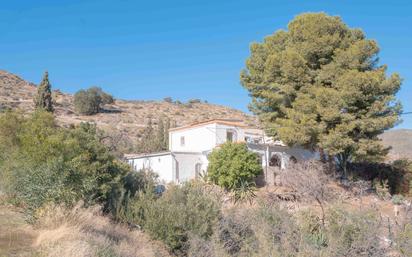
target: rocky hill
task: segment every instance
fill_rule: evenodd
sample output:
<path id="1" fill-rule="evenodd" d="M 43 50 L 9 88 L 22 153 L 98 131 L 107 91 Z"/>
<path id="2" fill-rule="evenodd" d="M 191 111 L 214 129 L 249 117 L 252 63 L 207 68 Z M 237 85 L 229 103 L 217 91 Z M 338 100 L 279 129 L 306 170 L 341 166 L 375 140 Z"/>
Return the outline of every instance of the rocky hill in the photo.
<path id="1" fill-rule="evenodd" d="M 132 140 L 139 137 L 140 133 L 147 123 L 150 118 L 155 125 L 159 117 L 165 116 L 171 119 L 178 126 L 185 125 L 200 121 L 217 118 L 234 119 L 240 119 L 249 124 L 254 124 L 256 121 L 253 116 L 248 115 L 241 111 L 219 105 L 211 104 L 203 102 L 190 103 L 186 103 L 159 101 L 144 101 L 140 100 L 132 101 L 117 99 L 113 105 L 105 106 L 105 111 L 96 115 L 88 116 L 79 115 L 75 113 L 73 103 L 73 95 L 64 93 L 54 89 L 53 96 L 55 104 L 55 113 L 58 121 L 64 126 L 68 126 L 71 124 L 77 124 L 81 122 L 95 122 L 99 128 L 108 131 L 114 130 L 127 136 Z M 6 108 L 21 109 L 29 112 L 34 110 L 33 97 L 36 92 L 36 84 L 28 82 L 18 76 L 8 72 L 0 70 L 0 108 Z M 59 85 L 52 85 L 55 89 Z"/>
<path id="2" fill-rule="evenodd" d="M 243 120 L 250 125 L 256 125 L 257 123 L 255 118 L 240 111 L 223 106 L 201 102 L 189 104 L 161 101 L 145 101 L 139 100 L 133 101 L 129 101 L 117 99 L 114 105 L 105 106 L 105 112 L 90 116 L 79 115 L 75 113 L 73 103 L 73 96 L 56 90 L 52 93 L 55 105 L 57 120 L 64 126 L 68 126 L 71 124 L 77 124 L 81 122 L 92 122 L 96 123 L 98 127 L 106 131 L 113 131 L 134 141 L 138 138 L 150 118 L 155 125 L 159 117 L 166 116 L 175 122 L 177 126 L 185 125 L 200 121 L 216 118 L 237 119 Z M 36 92 L 36 85 L 21 78 L 9 72 L 0 70 L 0 108 L 6 108 L 21 109 L 28 112 L 33 111 L 34 106 L 33 101 L 33 97 Z M 391 130 L 382 135 L 383 142 L 387 146 L 393 146 L 390 156 L 391 159 L 402 157 L 412 158 L 412 130 Z"/>
<path id="3" fill-rule="evenodd" d="M 410 129 L 396 129 L 385 132 L 381 137 L 383 142 L 386 146 L 391 146 L 392 148 L 391 152 L 390 153 L 390 158 L 392 159 L 407 158 L 412 159 L 412 130 Z"/>

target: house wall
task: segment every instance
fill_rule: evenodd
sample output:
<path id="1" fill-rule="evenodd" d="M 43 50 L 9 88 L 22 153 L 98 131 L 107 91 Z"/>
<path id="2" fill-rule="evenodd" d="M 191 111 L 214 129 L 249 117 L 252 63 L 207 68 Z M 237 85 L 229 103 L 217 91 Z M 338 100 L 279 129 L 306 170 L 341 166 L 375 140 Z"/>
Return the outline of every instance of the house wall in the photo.
<path id="1" fill-rule="evenodd" d="M 183 182 L 188 181 L 195 178 L 195 166 L 197 163 L 201 164 L 201 171 L 202 173 L 207 170 L 207 165 L 208 163 L 206 155 L 205 155 L 198 153 L 173 153 L 175 159 L 178 166 L 179 174 L 179 180 L 175 182 Z"/>
<path id="2" fill-rule="evenodd" d="M 133 167 L 134 170 L 138 171 L 145 168 L 149 168 L 159 175 L 159 180 L 163 183 L 168 183 L 174 181 L 174 161 L 173 157 L 171 153 L 168 153 L 164 155 L 151 156 L 136 158 L 127 160 L 129 164 Z"/>
<path id="3" fill-rule="evenodd" d="M 317 152 L 310 151 L 306 149 L 302 148 L 294 147 L 290 147 L 292 148 L 286 148 L 285 151 L 289 156 L 289 157 L 293 156 L 299 160 L 306 160 L 315 159 L 319 159 L 319 153 Z"/>
<path id="4" fill-rule="evenodd" d="M 300 160 L 319 159 L 319 153 L 310 151 L 303 148 L 295 147 L 271 146 L 268 147 L 264 145 L 254 144 L 248 144 L 248 148 L 252 151 L 257 153 L 261 156 L 262 160 L 262 166 L 265 167 L 267 163 L 269 167 L 269 161 L 273 155 L 278 155 L 281 160 L 281 169 L 285 169 L 287 166 L 291 157 L 295 157 L 298 161 Z"/>
<path id="5" fill-rule="evenodd" d="M 216 141 L 217 145 L 219 145 L 225 143 L 227 140 L 227 132 L 229 131 L 234 132 L 235 136 L 235 138 L 233 138 L 233 141 L 243 141 L 245 136 L 244 137 L 244 133 L 243 129 L 238 127 L 221 124 L 216 124 Z"/>
<path id="6" fill-rule="evenodd" d="M 199 152 L 210 151 L 218 145 L 225 143 L 227 140 L 227 132 L 229 131 L 234 133 L 235 137 L 233 141 L 241 142 L 245 141 L 245 137 L 248 137 L 252 142 L 255 138 L 260 142 L 262 142 L 262 135 L 256 135 L 256 129 L 252 131 L 246 130 L 241 127 L 234 126 L 217 123 L 213 123 L 202 126 L 190 128 L 174 131 L 169 132 L 169 150 L 175 152 Z M 181 137 L 185 137 L 185 144 L 181 146 Z"/>
<path id="7" fill-rule="evenodd" d="M 206 151 L 212 149 L 216 146 L 216 124 L 208 124 L 208 125 L 190 128 L 174 131 L 169 132 L 169 150 L 175 152 L 199 152 Z M 185 144 L 181 146 L 181 139 L 182 135 L 185 139 Z"/>

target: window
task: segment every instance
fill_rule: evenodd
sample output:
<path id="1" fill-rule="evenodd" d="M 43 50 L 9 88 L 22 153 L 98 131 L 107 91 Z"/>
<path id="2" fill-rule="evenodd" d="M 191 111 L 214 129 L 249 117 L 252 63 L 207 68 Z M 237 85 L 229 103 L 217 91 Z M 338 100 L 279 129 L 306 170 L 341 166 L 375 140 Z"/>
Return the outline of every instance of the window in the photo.
<path id="1" fill-rule="evenodd" d="M 185 138 L 186 137 L 182 136 L 180 138 L 180 146 L 185 146 Z"/>
<path id="2" fill-rule="evenodd" d="M 233 132 L 229 131 L 227 131 L 226 136 L 226 141 L 231 142 L 233 142 Z"/>
<path id="3" fill-rule="evenodd" d="M 289 159 L 291 163 L 296 164 L 298 161 L 296 157 L 295 156 L 291 156 Z"/>

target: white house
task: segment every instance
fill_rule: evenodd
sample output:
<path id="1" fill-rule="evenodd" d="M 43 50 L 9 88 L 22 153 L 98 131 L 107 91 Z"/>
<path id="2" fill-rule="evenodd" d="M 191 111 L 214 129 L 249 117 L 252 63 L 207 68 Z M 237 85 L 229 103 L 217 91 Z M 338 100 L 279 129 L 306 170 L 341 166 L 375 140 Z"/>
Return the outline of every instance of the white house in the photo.
<path id="1" fill-rule="evenodd" d="M 262 165 L 265 171 L 265 178 L 267 183 L 272 183 L 273 178 L 268 178 L 268 172 L 277 169 L 284 169 L 290 161 L 295 161 L 304 160 L 316 157 L 316 153 L 300 148 L 291 148 L 286 146 L 279 141 L 274 141 L 267 137 L 262 130 L 245 126 L 241 121 L 237 120 L 215 119 L 180 127 L 169 129 L 169 151 L 155 153 L 135 155 L 131 154 L 124 156 L 128 163 L 137 171 L 142 169 L 149 168 L 158 174 L 160 180 L 164 183 L 174 182 L 178 183 L 194 179 L 207 170 L 208 162 L 208 154 L 215 148 L 228 141 L 237 142 L 246 142 L 249 149 L 259 154 Z"/>

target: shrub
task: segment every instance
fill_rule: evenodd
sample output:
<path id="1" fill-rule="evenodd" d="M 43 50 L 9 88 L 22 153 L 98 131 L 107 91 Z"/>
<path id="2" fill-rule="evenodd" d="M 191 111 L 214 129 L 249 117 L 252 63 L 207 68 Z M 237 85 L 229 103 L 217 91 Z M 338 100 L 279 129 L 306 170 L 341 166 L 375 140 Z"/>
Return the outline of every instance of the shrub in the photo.
<path id="1" fill-rule="evenodd" d="M 316 201 L 319 205 L 321 209 L 322 215 L 322 222 L 324 222 L 324 206 L 327 200 L 331 198 L 329 187 L 330 177 L 325 174 L 325 167 L 318 162 L 314 161 L 307 161 L 289 165 L 286 171 L 281 173 L 280 178 L 282 185 L 290 188 L 296 192 L 301 196 L 303 200 L 312 201 Z"/>
<path id="2" fill-rule="evenodd" d="M 253 200 L 256 196 L 256 189 L 257 191 L 256 185 L 254 182 L 242 181 L 239 186 L 234 189 L 232 193 L 233 193 L 232 198 L 234 203 L 236 203 L 249 202 L 251 205 Z"/>
<path id="3" fill-rule="evenodd" d="M 77 113 L 86 115 L 90 115 L 98 113 L 100 110 L 101 97 L 97 94 L 94 93 L 96 92 L 92 92 L 85 90 L 81 90 L 77 92 L 76 92 L 74 96 L 74 106 Z"/>
<path id="4" fill-rule="evenodd" d="M 374 188 L 376 193 L 379 198 L 383 200 L 387 200 L 390 199 L 390 192 L 389 190 L 388 181 L 386 180 L 383 181 L 375 180 L 373 184 L 373 188 Z"/>
<path id="5" fill-rule="evenodd" d="M 168 103 L 172 103 L 173 101 L 172 97 L 165 97 L 163 100 L 163 101 Z"/>
<path id="6" fill-rule="evenodd" d="M 246 215 L 250 213 L 241 213 L 231 212 L 226 215 L 220 219 L 218 224 L 216 227 L 215 236 L 214 240 L 217 245 L 216 249 L 220 248 L 227 254 L 231 256 L 250 256 L 258 250 L 258 247 L 256 235 Z"/>
<path id="7" fill-rule="evenodd" d="M 313 247 L 318 250 L 327 247 L 328 241 L 325 229 L 324 224 L 320 218 L 310 209 L 301 212 L 298 216 L 299 225 L 301 230 L 302 236 L 303 239 L 307 241 L 305 242 L 310 245 L 309 249 Z"/>
<path id="8" fill-rule="evenodd" d="M 210 257 L 219 256 L 249 256 L 253 257 L 268 256 L 282 257 L 287 256 L 301 257 L 316 256 L 326 256 L 335 257 L 346 256 L 350 257 L 365 256 L 388 256 L 390 250 L 382 241 L 382 225 L 373 210 L 358 211 L 354 210 L 348 211 L 335 207 L 327 208 L 327 219 L 324 226 L 316 210 L 311 208 L 292 213 L 288 212 L 277 203 L 271 204 L 261 203 L 255 208 L 233 208 L 224 214 L 214 228 L 213 236 L 209 239 L 203 239 L 195 236 L 190 238 L 189 256 L 206 256 Z M 402 230 L 397 239 L 397 247 L 401 247 L 404 253 L 409 253 L 410 232 L 408 228 Z"/>
<path id="9" fill-rule="evenodd" d="M 256 210 L 252 210 L 248 215 L 249 218 L 258 240 L 260 248 L 254 256 L 296 256 L 300 250 L 299 246 L 301 240 L 300 229 L 297 224 L 295 217 L 282 208 L 277 204 L 261 204 Z"/>
<path id="10" fill-rule="evenodd" d="M 139 193 L 146 193 L 154 191 L 157 180 L 157 174 L 150 170 L 140 170 L 138 171 L 131 171 L 124 176 L 120 181 L 116 181 L 111 183 L 111 188 L 108 193 L 107 200 L 104 207 L 104 211 L 107 213 L 111 213 L 113 218 L 117 220 L 128 220 L 125 218 L 128 214 L 129 208 L 130 203 L 135 196 Z"/>
<path id="11" fill-rule="evenodd" d="M 408 159 L 400 159 L 393 162 L 392 165 L 394 173 L 396 173 L 391 176 L 395 176 L 398 175 L 398 179 L 393 178 L 391 179 L 392 185 L 391 185 L 393 188 L 392 193 L 396 194 L 411 195 L 412 195 L 412 161 Z"/>
<path id="12" fill-rule="evenodd" d="M 277 205 L 268 205 L 260 204 L 257 208 L 241 209 L 232 209 L 227 212 L 219 220 L 215 227 L 213 235 L 210 240 L 201 240 L 196 237 L 192 237 L 189 252 L 190 256 L 234 256 L 245 257 L 253 256 L 257 257 L 262 256 L 296 256 L 299 250 L 300 240 L 300 236 L 298 228 L 292 216 L 282 209 Z"/>
<path id="13" fill-rule="evenodd" d="M 199 99 L 191 99 L 187 101 L 189 102 L 187 103 L 192 104 L 201 103 L 201 100 Z"/>
<path id="14" fill-rule="evenodd" d="M 398 250 L 402 257 L 412 256 L 412 222 L 408 222 L 410 223 L 404 225 L 400 231 L 398 233 L 395 239 L 396 244 L 395 247 Z"/>
<path id="15" fill-rule="evenodd" d="M 400 205 L 404 202 L 405 198 L 401 195 L 394 195 L 392 198 L 392 203 L 395 205 Z"/>
<path id="16" fill-rule="evenodd" d="M 162 196 L 158 197 L 154 196 L 151 192 L 141 193 L 131 204 L 127 219 L 131 223 L 141 225 L 145 231 L 149 233 L 154 238 L 162 241 L 167 244 L 175 254 L 181 256 L 186 255 L 189 247 L 189 235 L 194 235 L 206 239 L 212 235 L 213 231 L 213 227 L 220 215 L 220 203 L 217 199 L 209 195 L 202 184 L 194 183 L 189 183 L 182 186 L 171 186 Z"/>
<path id="17" fill-rule="evenodd" d="M 401 194 L 407 196 L 408 194 L 412 194 L 412 161 L 405 159 L 400 159 L 389 163 L 356 163 L 351 165 L 351 169 L 354 175 L 367 180 L 372 180 L 378 183 L 382 184 L 386 183 L 390 194 Z"/>
<path id="18" fill-rule="evenodd" d="M 380 234 L 382 225 L 373 210 L 359 211 L 348 211 L 338 207 L 329 209 L 328 214 L 328 227 L 327 225 L 326 230 L 328 241 L 328 249 L 329 255 L 325 256 L 348 256 L 352 257 L 363 256 L 386 256 L 387 250 L 381 243 Z"/>
<path id="19" fill-rule="evenodd" d="M 96 202 L 105 202 L 107 193 L 110 189 L 110 184 L 114 181 L 118 181 L 130 169 L 127 165 L 116 161 L 105 146 L 99 142 L 95 125 L 83 124 L 75 128 L 67 129 L 57 127 L 52 114 L 43 111 L 39 111 L 28 117 L 24 117 L 17 114 L 3 114 L 0 118 L 0 142 L 6 142 L 9 146 L 3 154 L 7 161 L 0 161 L 0 173 L 2 184 L 6 184 L 7 193 L 12 194 L 28 207 L 29 213 L 47 203 L 58 203 L 71 204 L 81 199 L 85 200 L 88 204 Z M 10 118 L 10 122 L 3 122 L 5 117 Z"/>
<path id="20" fill-rule="evenodd" d="M 67 208 L 63 206 L 48 205 L 37 212 L 37 217 L 35 225 L 37 237 L 32 251 L 30 256 L 71 257 L 135 257 L 170 256 L 164 246 L 159 243 L 152 240 L 146 235 L 140 231 L 134 230 L 130 230 L 126 225 L 113 223 L 109 218 L 102 215 L 98 206 L 87 208 L 81 208 L 82 204 L 78 204 L 71 208 Z"/>
<path id="21" fill-rule="evenodd" d="M 112 95 L 109 94 L 103 91 L 102 90 L 102 89 L 94 87 L 94 88 L 91 89 L 97 91 L 98 94 L 100 94 L 102 102 L 100 103 L 104 105 L 107 104 L 113 104 L 115 101 Z"/>
<path id="22" fill-rule="evenodd" d="M 88 115 L 92 115 L 100 112 L 102 105 L 106 104 L 110 104 L 114 102 L 114 98 L 109 94 L 103 92 L 101 88 L 97 87 L 92 87 L 86 90 L 81 90 L 77 92 L 74 96 L 74 103 L 75 109 L 79 114 Z"/>
<path id="23" fill-rule="evenodd" d="M 253 182 L 258 175 L 262 173 L 262 166 L 260 165 L 258 155 L 248 150 L 246 144 L 242 143 L 237 143 L 227 142 L 220 147 L 212 151 L 213 152 L 209 155 L 208 176 L 212 182 L 229 190 L 234 190 L 240 187 L 244 181 Z"/>

